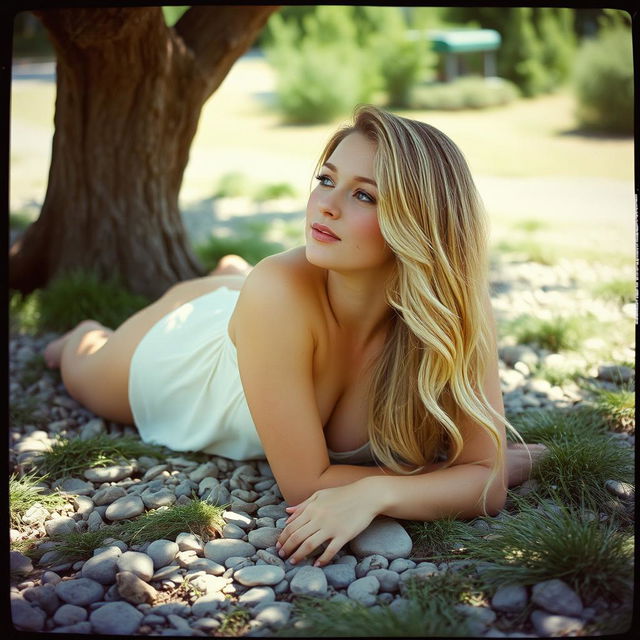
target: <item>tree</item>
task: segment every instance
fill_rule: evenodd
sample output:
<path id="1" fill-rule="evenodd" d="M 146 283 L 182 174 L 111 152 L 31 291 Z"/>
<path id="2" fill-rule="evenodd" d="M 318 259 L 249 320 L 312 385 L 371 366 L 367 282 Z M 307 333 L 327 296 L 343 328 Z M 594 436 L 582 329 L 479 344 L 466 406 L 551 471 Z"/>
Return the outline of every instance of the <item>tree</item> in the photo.
<path id="1" fill-rule="evenodd" d="M 160 7 L 136 7 L 105 9 L 61 9 L 34 12 L 46 28 L 57 56 L 57 91 L 52 154 L 47 191 L 40 215 L 9 250 L 9 287 L 27 293 L 74 267 L 91 268 L 102 277 L 117 275 L 135 292 L 156 298 L 174 283 L 203 273 L 188 243 L 178 208 L 178 195 L 203 103 L 221 84 L 234 62 L 249 48 L 276 6 L 194 6 L 181 16 L 173 28 L 167 27 Z"/>

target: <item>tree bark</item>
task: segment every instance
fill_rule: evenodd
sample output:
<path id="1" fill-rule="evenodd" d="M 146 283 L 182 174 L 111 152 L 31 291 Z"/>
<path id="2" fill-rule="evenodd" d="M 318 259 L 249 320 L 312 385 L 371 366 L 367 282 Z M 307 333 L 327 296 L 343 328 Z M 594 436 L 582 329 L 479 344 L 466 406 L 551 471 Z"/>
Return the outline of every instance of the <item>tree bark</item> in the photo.
<path id="1" fill-rule="evenodd" d="M 57 55 L 57 91 L 51 163 L 47 191 L 39 217 L 10 248 L 9 287 L 27 293 L 75 267 L 93 269 L 102 277 L 118 275 L 131 290 L 155 298 L 177 281 L 202 275 L 202 269 L 190 248 L 178 207 L 178 195 L 203 103 L 218 87 L 237 58 L 246 51 L 276 7 L 234 7 L 212 6 L 190 8 L 173 28 L 166 27 L 160 8 L 67 9 L 36 12 L 50 35 Z"/>

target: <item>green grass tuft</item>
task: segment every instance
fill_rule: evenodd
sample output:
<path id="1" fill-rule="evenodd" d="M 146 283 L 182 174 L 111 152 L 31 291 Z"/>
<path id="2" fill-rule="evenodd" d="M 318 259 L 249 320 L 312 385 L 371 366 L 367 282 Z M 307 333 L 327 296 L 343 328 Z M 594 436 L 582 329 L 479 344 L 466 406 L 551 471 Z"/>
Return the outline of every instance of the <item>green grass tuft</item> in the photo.
<path id="1" fill-rule="evenodd" d="M 218 180 L 213 194 L 214 198 L 237 197 L 249 195 L 251 191 L 251 184 L 249 179 L 243 172 L 229 172 L 221 176 Z"/>
<path id="2" fill-rule="evenodd" d="M 215 268 L 222 257 L 228 254 L 236 254 L 245 259 L 249 264 L 254 265 L 267 256 L 282 252 L 286 247 L 280 242 L 269 241 L 258 235 L 246 231 L 242 231 L 230 237 L 212 237 L 206 242 L 195 247 L 195 253 L 205 268 L 209 271 Z"/>
<path id="3" fill-rule="evenodd" d="M 504 240 L 499 242 L 495 245 L 494 250 L 500 253 L 507 254 L 516 259 L 527 262 L 534 262 L 545 265 L 552 266 L 558 262 L 560 256 L 558 250 L 548 245 L 542 245 L 528 238 L 519 241 L 511 240 Z"/>
<path id="4" fill-rule="evenodd" d="M 595 316 L 574 316 L 568 317 L 560 316 L 550 319 L 542 319 L 527 315 L 523 315 L 509 323 L 507 331 L 515 336 L 519 344 L 535 344 L 541 348 L 545 348 L 553 352 L 558 352 L 562 350 L 578 350 L 583 340 L 594 332 L 600 326 Z"/>
<path id="5" fill-rule="evenodd" d="M 636 298 L 636 284 L 633 279 L 619 278 L 605 282 L 596 284 L 591 287 L 592 294 L 603 299 L 614 301 L 621 305 L 635 302 Z"/>
<path id="6" fill-rule="evenodd" d="M 174 540 L 180 532 L 190 532 L 199 535 L 203 540 L 207 541 L 219 533 L 224 525 L 222 514 L 224 507 L 211 504 L 202 500 L 195 499 L 183 505 L 176 505 L 147 512 L 134 519 L 105 526 L 94 532 L 74 533 L 53 538 L 59 543 L 56 550 L 59 559 L 70 561 L 84 559 L 90 557 L 95 549 L 101 547 L 107 538 L 114 538 L 129 544 L 138 544 L 159 539 L 167 539 Z"/>
<path id="7" fill-rule="evenodd" d="M 141 442 L 136 436 L 126 436 L 113 439 L 105 434 L 101 434 L 85 440 L 60 438 L 53 444 L 50 451 L 45 452 L 38 466 L 40 472 L 54 478 L 65 477 L 92 467 L 105 466 L 116 463 L 122 459 L 137 458 L 144 455 L 153 456 L 163 456 L 163 451 L 162 447 Z"/>
<path id="8" fill-rule="evenodd" d="M 267 201 L 273 199 L 293 197 L 297 195 L 294 187 L 288 183 L 282 182 L 274 183 L 265 184 L 257 188 L 254 193 L 254 200 L 261 202 Z"/>
<path id="9" fill-rule="evenodd" d="M 556 578 L 567 582 L 588 604 L 598 597 L 623 601 L 632 589 L 633 567 L 633 535 L 618 530 L 614 522 L 603 523 L 587 519 L 583 512 L 563 507 L 556 513 L 549 504 L 542 503 L 543 511 L 523 500 L 518 500 L 519 513 L 503 518 L 497 527 L 494 520 L 492 534 L 481 539 L 469 550 L 470 556 L 478 560 L 490 563 L 482 572 L 482 579 L 494 585 L 518 584 L 529 585 Z"/>
<path id="10" fill-rule="evenodd" d="M 541 410 L 543 409 L 530 410 L 513 416 L 511 423 L 527 443 L 546 443 L 565 437 L 578 438 L 582 437 L 587 439 L 606 435 L 606 424 L 600 415 L 585 406 L 569 410 L 559 409 Z M 515 442 L 514 436 L 507 431 L 507 438 Z"/>
<path id="11" fill-rule="evenodd" d="M 445 518 L 427 522 L 413 521 L 408 524 L 408 530 L 414 542 L 414 555 L 421 558 L 427 558 L 437 560 L 448 558 L 457 553 L 476 538 L 477 534 L 473 528 L 466 522 L 450 518 Z"/>
<path id="12" fill-rule="evenodd" d="M 251 619 L 251 614 L 246 608 L 238 607 L 227 613 L 223 614 L 221 624 L 218 630 L 218 633 L 229 637 L 239 637 L 244 635 L 249 629 L 248 624 Z"/>
<path id="13" fill-rule="evenodd" d="M 538 219 L 524 219 L 515 223 L 513 226 L 514 229 L 523 231 L 526 233 L 533 233 L 540 230 L 550 228 L 548 223 Z"/>
<path id="14" fill-rule="evenodd" d="M 95 320 L 107 327 L 115 328 L 140 309 L 148 305 L 151 301 L 145 297 L 131 293 L 115 277 L 104 281 L 91 271 L 77 269 L 55 279 L 44 289 L 37 289 L 26 297 L 16 292 L 11 292 L 10 303 L 10 313 L 13 317 L 13 325 L 17 330 L 29 333 L 35 333 L 47 331 L 60 332 L 70 330 L 83 320 L 90 318 Z"/>
<path id="15" fill-rule="evenodd" d="M 609 429 L 616 431 L 626 431 L 635 432 L 635 394 L 631 387 L 614 390 L 605 389 L 592 384 L 584 386 L 594 395 L 590 403 L 594 411 L 600 415 L 607 425 Z"/>
<path id="16" fill-rule="evenodd" d="M 9 479 L 9 492 L 10 524 L 12 528 L 20 529 L 22 525 L 22 517 L 34 504 L 39 503 L 47 509 L 54 510 L 63 507 L 67 502 L 67 498 L 58 492 L 46 493 L 46 489 L 42 487 L 36 486 L 42 479 L 42 477 L 37 477 L 32 473 L 19 477 L 15 474 L 12 474 Z"/>

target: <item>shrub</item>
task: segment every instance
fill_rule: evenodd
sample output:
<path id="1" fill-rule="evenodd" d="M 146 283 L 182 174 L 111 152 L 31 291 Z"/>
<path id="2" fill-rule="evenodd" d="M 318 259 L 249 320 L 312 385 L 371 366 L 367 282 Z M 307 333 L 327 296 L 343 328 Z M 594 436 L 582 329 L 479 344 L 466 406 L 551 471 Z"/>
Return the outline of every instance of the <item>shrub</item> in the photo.
<path id="1" fill-rule="evenodd" d="M 12 212 L 11 211 L 9 219 L 9 226 L 11 230 L 24 231 L 32 222 L 32 217 L 29 213 L 22 211 Z"/>
<path id="2" fill-rule="evenodd" d="M 410 101 L 410 106 L 415 109 L 444 110 L 481 109 L 507 104 L 517 98 L 519 93 L 515 85 L 506 80 L 498 78 L 485 78 L 471 76 L 457 79 L 450 83 L 434 84 L 416 88 Z"/>
<path id="3" fill-rule="evenodd" d="M 256 264 L 266 257 L 282 251 L 286 248 L 282 243 L 268 241 L 261 237 L 246 232 L 228 237 L 211 237 L 207 242 L 195 247 L 195 252 L 199 260 L 208 271 L 213 270 L 224 255 L 231 254 L 239 255 L 252 265 Z"/>
<path id="4" fill-rule="evenodd" d="M 369 102 L 379 82 L 378 73 L 370 70 L 370 62 L 364 51 L 357 46 L 355 29 L 353 23 L 352 6 L 322 6 L 303 18 L 305 34 L 304 38 L 294 22 L 286 23 L 277 13 L 269 21 L 273 42 L 266 50 L 268 60 L 274 66 L 277 76 L 277 105 L 288 123 L 316 123 L 329 122 L 349 112 L 360 102 Z"/>
<path id="5" fill-rule="evenodd" d="M 282 182 L 267 184 L 258 187 L 254 193 L 254 199 L 259 202 L 280 198 L 289 197 L 294 197 L 297 195 L 294 187 L 288 183 Z"/>
<path id="6" fill-rule="evenodd" d="M 636 284 L 634 280 L 630 279 L 619 278 L 607 282 L 599 283 L 593 287 L 592 292 L 598 297 L 608 300 L 612 300 L 621 304 L 625 304 L 635 302 L 637 294 Z"/>
<path id="7" fill-rule="evenodd" d="M 632 134 L 634 129 L 634 109 L 633 62 L 631 32 L 622 26 L 601 31 L 596 38 L 585 41 L 579 50 L 576 59 L 574 77 L 575 92 L 577 103 L 576 116 L 580 126 L 590 130 L 626 134 Z"/>
<path id="8" fill-rule="evenodd" d="M 509 331 L 515 335 L 519 344 L 534 344 L 541 348 L 547 349 L 553 352 L 558 352 L 562 350 L 574 350 L 579 348 L 583 339 L 590 333 L 596 321 L 593 317 L 569 316 L 571 317 L 559 316 L 549 319 L 543 319 L 527 315 L 522 315 L 510 323 Z"/>
<path id="9" fill-rule="evenodd" d="M 54 279 L 45 289 L 38 289 L 26 296 L 13 292 L 10 299 L 10 310 L 14 315 L 14 327 L 29 332 L 50 331 L 59 332 L 69 330 L 85 319 L 91 318 L 108 327 L 117 327 L 125 320 L 150 302 L 146 297 L 130 293 L 115 276 L 103 281 L 94 271 L 76 269 Z"/>
<path id="10" fill-rule="evenodd" d="M 240 172 L 228 172 L 219 178 L 214 193 L 214 197 L 218 198 L 231 197 L 236 197 L 246 195 L 250 192 L 249 180 L 246 175 Z"/>

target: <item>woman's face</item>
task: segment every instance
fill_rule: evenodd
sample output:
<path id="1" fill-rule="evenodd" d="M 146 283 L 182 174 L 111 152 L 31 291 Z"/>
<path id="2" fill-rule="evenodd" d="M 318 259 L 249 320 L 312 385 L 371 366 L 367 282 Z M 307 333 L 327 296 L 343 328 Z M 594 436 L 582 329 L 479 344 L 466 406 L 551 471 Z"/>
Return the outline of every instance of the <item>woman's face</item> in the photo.
<path id="1" fill-rule="evenodd" d="M 377 187 L 374 179 L 373 162 L 376 145 L 360 133 L 356 132 L 346 135 L 320 169 L 317 185 L 310 195 L 306 215 L 306 254 L 308 261 L 317 266 L 342 272 L 380 268 L 388 265 L 394 256 L 380 233 L 377 216 Z"/>

